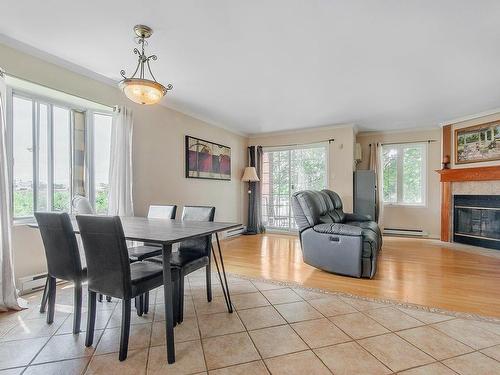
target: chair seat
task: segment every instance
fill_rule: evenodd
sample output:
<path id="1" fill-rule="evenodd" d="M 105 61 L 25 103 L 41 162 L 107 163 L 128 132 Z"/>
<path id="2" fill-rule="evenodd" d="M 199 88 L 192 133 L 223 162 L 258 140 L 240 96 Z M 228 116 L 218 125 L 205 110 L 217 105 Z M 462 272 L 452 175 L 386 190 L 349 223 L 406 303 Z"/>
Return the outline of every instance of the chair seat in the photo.
<path id="1" fill-rule="evenodd" d="M 181 251 L 173 252 L 171 256 L 171 267 L 182 268 L 186 267 L 188 265 L 196 264 L 202 266 L 208 264 L 208 256 L 202 255 L 198 252 L 186 250 Z M 146 260 L 152 262 L 162 264 L 162 256 L 155 256 Z"/>
<path id="2" fill-rule="evenodd" d="M 136 262 L 130 264 L 131 279 L 132 287 L 132 298 L 162 285 L 163 285 L 163 268 L 160 264 L 152 262 Z M 172 280 L 175 281 L 179 276 L 178 270 L 176 268 L 172 268 Z"/>
<path id="3" fill-rule="evenodd" d="M 150 245 L 140 245 L 142 246 L 137 246 L 128 248 L 128 251 L 130 260 L 134 262 L 141 261 L 147 258 L 153 257 L 159 255 L 161 255 L 162 250 L 161 247 Z"/>

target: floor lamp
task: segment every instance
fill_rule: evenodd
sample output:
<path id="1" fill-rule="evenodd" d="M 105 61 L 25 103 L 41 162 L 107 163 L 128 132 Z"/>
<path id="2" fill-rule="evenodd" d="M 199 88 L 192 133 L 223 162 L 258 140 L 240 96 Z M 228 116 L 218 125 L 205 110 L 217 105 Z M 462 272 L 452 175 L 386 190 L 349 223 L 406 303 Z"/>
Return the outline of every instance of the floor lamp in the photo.
<path id="1" fill-rule="evenodd" d="M 248 213 L 247 230 L 245 234 L 256 234 L 256 232 L 248 230 L 248 225 L 250 224 L 251 216 L 251 208 L 250 206 L 252 190 L 251 189 L 251 183 L 260 181 L 257 174 L 256 169 L 255 167 L 246 167 L 244 171 L 244 173 L 241 180 L 244 182 L 248 182 L 249 185 L 248 190 L 248 203 L 249 201 Z"/>

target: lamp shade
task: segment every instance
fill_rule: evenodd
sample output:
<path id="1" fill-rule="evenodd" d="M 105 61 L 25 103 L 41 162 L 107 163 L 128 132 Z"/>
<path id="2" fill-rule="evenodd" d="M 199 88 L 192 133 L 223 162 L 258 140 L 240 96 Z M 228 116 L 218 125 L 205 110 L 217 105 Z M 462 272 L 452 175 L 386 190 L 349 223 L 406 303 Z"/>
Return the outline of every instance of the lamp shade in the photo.
<path id="1" fill-rule="evenodd" d="M 242 181 L 249 182 L 255 182 L 259 181 L 255 167 L 246 167 L 243 174 Z"/>

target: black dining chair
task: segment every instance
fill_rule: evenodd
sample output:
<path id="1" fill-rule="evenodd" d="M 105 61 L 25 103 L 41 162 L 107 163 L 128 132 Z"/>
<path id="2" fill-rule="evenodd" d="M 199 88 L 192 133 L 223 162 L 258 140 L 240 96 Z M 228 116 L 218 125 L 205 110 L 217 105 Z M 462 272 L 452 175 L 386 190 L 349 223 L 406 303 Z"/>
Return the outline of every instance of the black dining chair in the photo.
<path id="1" fill-rule="evenodd" d="M 35 217 L 38 223 L 39 228 L 44 246 L 47 262 L 48 274 L 46 286 L 42 300 L 42 306 L 44 310 L 48 299 L 47 323 L 52 325 L 54 318 L 56 294 L 56 279 L 74 282 L 74 306 L 73 333 L 77 334 L 80 330 L 80 326 L 82 306 L 82 283 L 86 278 L 86 269 L 82 267 L 78 245 L 68 213 L 44 212 L 35 212 Z"/>
<path id="2" fill-rule="evenodd" d="M 203 267 L 206 269 L 206 279 L 207 299 L 210 303 L 212 299 L 211 278 L 211 241 L 212 235 L 186 240 L 180 243 L 178 251 L 172 253 L 171 262 L 171 267 L 179 269 L 179 293 L 178 320 L 179 323 L 183 321 L 184 301 L 184 277 L 193 272 Z M 182 221 L 198 221 L 213 222 L 215 214 L 215 207 L 209 206 L 185 206 L 183 210 Z M 162 256 L 156 256 L 145 260 L 162 264 Z"/>
<path id="3" fill-rule="evenodd" d="M 160 245 L 152 243 L 144 243 L 144 244 L 128 248 L 130 262 L 141 261 L 148 258 L 156 256 L 161 256 L 162 248 Z M 175 219 L 177 209 L 177 205 L 150 205 L 149 208 L 147 218 L 150 219 Z M 141 316 L 145 313 L 149 313 L 149 291 L 143 295 L 137 297 L 135 303 L 136 310 L 138 315 Z"/>
<path id="4" fill-rule="evenodd" d="M 147 258 L 156 256 L 161 255 L 161 246 L 157 244 L 145 243 L 142 245 L 127 248 L 128 249 L 130 261 L 141 261 Z M 176 205 L 150 205 L 147 218 L 150 219 L 175 219 L 177 207 Z"/>
<path id="5" fill-rule="evenodd" d="M 87 262 L 88 288 L 88 308 L 87 331 L 85 346 L 90 347 L 93 342 L 96 314 L 96 292 L 122 300 L 122 315 L 119 360 L 123 361 L 127 356 L 130 327 L 131 300 L 162 285 L 163 281 L 163 267 L 159 264 L 139 261 L 130 263 L 123 228 L 119 217 L 103 216 L 77 215 L 77 220 L 84 247 Z M 172 269 L 172 281 L 177 282 L 179 274 L 178 270 Z M 175 292 L 176 289 L 174 285 L 174 298 L 178 298 Z"/>

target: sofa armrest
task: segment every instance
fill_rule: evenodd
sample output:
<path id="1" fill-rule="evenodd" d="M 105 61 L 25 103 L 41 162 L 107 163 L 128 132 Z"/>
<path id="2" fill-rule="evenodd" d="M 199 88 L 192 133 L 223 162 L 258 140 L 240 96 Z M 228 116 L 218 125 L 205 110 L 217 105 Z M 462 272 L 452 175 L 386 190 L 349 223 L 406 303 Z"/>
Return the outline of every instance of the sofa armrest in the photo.
<path id="1" fill-rule="evenodd" d="M 345 213 L 345 221 L 348 222 L 353 221 L 360 222 L 369 221 L 373 221 L 368 215 L 364 215 L 353 213 Z"/>
<path id="2" fill-rule="evenodd" d="M 358 227 L 351 226 L 346 224 L 329 223 L 327 224 L 319 224 L 313 227 L 313 230 L 318 233 L 327 234 L 331 234 L 349 236 L 362 236 L 362 229 Z"/>

